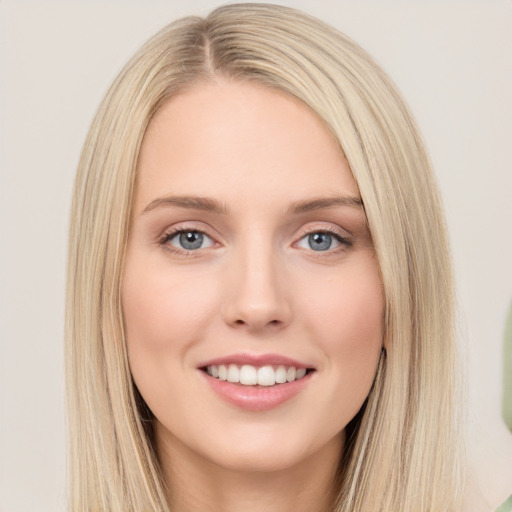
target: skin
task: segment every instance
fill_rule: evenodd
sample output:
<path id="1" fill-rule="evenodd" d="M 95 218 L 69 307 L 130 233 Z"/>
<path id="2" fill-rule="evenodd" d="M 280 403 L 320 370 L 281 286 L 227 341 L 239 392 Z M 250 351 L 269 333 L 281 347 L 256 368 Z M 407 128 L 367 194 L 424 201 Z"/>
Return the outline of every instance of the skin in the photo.
<path id="1" fill-rule="evenodd" d="M 253 83 L 237 83 L 218 78 L 195 86 L 166 103 L 152 119 L 141 148 L 132 226 L 125 265 L 122 293 L 130 365 L 136 385 L 155 416 L 158 453 L 171 490 L 170 499 L 175 511 L 329 511 L 333 500 L 331 486 L 344 442 L 344 428 L 362 406 L 373 381 L 382 345 L 383 300 L 379 272 L 358 190 L 344 155 L 321 121 L 304 105 L 284 93 Z M 211 390 L 198 366 L 203 361 L 236 353 L 253 354 L 278 354 L 302 361 L 316 370 L 301 393 L 279 406 L 265 411 L 247 411 L 226 402 Z M 213 199 L 226 210 L 222 213 L 201 208 L 197 204 L 177 205 L 168 201 L 170 195 Z M 185 251 L 175 229 L 204 232 L 201 248 Z M 332 246 L 326 250 L 312 250 L 308 234 L 325 233 Z M 298 209 L 305 201 L 351 197 L 341 203 Z"/>

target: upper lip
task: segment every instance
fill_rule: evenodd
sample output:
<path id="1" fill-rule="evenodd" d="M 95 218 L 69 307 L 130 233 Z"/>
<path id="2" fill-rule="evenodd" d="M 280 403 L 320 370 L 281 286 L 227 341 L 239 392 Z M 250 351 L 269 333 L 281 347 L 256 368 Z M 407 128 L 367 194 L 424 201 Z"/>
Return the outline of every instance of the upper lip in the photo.
<path id="1" fill-rule="evenodd" d="M 240 353 L 220 357 L 202 362 L 197 367 L 201 368 L 213 365 L 227 365 L 231 364 L 242 365 L 248 365 L 260 367 L 268 365 L 279 366 L 279 365 L 298 368 L 313 368 L 313 366 L 279 354 L 248 354 Z"/>

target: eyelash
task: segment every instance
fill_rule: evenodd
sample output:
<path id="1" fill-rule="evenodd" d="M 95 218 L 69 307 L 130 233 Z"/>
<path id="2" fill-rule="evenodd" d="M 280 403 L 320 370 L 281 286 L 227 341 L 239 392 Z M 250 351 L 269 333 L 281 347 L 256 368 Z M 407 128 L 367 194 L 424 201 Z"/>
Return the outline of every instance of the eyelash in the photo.
<path id="1" fill-rule="evenodd" d="M 353 241 L 349 238 L 341 236 L 338 232 L 333 229 L 324 227 L 319 229 L 313 229 L 303 232 L 295 245 L 310 235 L 319 234 L 326 234 L 333 237 L 340 245 L 333 249 L 328 249 L 325 251 L 316 251 L 313 249 L 308 249 L 318 257 L 327 257 L 346 250 L 353 246 Z M 173 254 L 190 257 L 191 256 L 196 256 L 200 249 L 190 250 L 178 248 L 167 243 L 178 235 L 185 233 L 198 233 L 208 238 L 213 241 L 214 246 L 216 241 L 204 231 L 194 227 L 185 227 L 177 228 L 163 234 L 159 241 L 159 245 Z"/>
<path id="2" fill-rule="evenodd" d="M 294 243 L 294 245 L 298 244 L 302 240 L 311 235 L 318 234 L 326 234 L 334 238 L 339 244 L 339 246 L 332 249 L 328 249 L 325 251 L 316 251 L 313 249 L 309 249 L 310 252 L 314 253 L 316 257 L 327 257 L 335 255 L 341 252 L 345 251 L 353 246 L 353 242 L 350 238 L 340 235 L 339 232 L 334 229 L 326 227 L 308 230 L 302 233 L 298 241 Z"/>
<path id="3" fill-rule="evenodd" d="M 202 235 L 207 237 L 213 241 L 213 238 L 208 235 L 205 231 L 198 229 L 194 227 L 190 227 L 182 226 L 184 227 L 177 228 L 163 234 L 159 241 L 159 245 L 163 247 L 166 250 L 174 254 L 182 256 L 196 256 L 197 250 L 191 250 L 181 249 L 173 246 L 167 243 L 178 235 L 185 233 L 198 233 Z"/>

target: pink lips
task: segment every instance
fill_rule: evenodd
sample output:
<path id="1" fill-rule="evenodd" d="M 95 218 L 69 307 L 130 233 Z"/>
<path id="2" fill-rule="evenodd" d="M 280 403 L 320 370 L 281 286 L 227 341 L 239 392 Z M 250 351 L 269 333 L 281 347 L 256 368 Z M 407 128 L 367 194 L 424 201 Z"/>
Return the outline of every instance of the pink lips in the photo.
<path id="1" fill-rule="evenodd" d="M 248 411 L 265 411 L 279 406 L 299 394 L 309 383 L 314 372 L 309 373 L 301 379 L 268 387 L 256 386 L 247 386 L 220 380 L 207 374 L 204 370 L 207 366 L 236 364 L 240 366 L 246 364 L 259 367 L 268 365 L 275 366 L 283 365 L 298 368 L 311 368 L 311 366 L 277 354 L 254 355 L 244 354 L 237 354 L 205 361 L 198 366 L 205 381 L 216 394 L 225 401 L 235 406 Z"/>
<path id="2" fill-rule="evenodd" d="M 203 362 L 198 365 L 199 368 L 211 365 L 216 365 L 225 364 L 223 365 L 234 364 L 241 365 L 246 364 L 256 366 L 275 365 L 294 366 L 297 368 L 311 368 L 311 366 L 287 357 L 276 354 L 263 354 L 259 355 L 245 354 L 234 354 L 225 357 L 221 357 Z"/>

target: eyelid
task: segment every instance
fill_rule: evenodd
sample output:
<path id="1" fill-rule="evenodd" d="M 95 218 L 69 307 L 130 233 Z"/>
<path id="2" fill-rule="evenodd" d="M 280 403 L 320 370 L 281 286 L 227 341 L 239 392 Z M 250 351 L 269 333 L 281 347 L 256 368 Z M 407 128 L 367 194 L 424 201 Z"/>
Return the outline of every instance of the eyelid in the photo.
<path id="1" fill-rule="evenodd" d="M 327 224 L 317 223 L 310 223 L 300 229 L 297 235 L 296 240 L 301 239 L 305 236 L 315 233 L 323 232 L 331 234 L 336 236 L 343 240 L 351 241 L 352 237 L 352 234 L 346 230 L 328 223 Z"/>
<path id="2" fill-rule="evenodd" d="M 203 234 L 207 236 L 213 240 L 217 241 L 219 237 L 213 229 L 203 222 L 194 220 L 192 221 L 187 221 L 177 222 L 171 225 L 160 231 L 160 234 L 157 236 L 158 240 L 162 240 L 170 235 L 185 231 L 190 231 L 197 232 Z"/>

